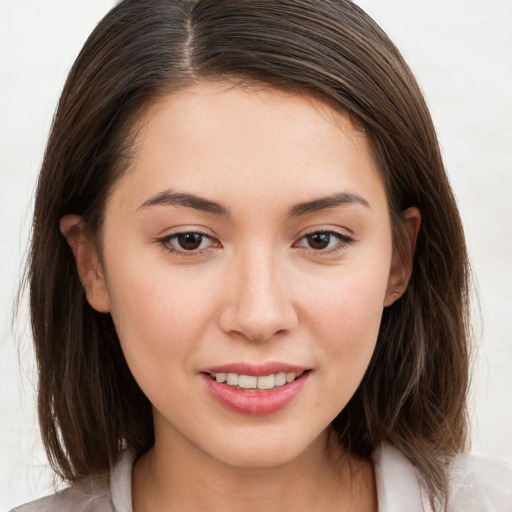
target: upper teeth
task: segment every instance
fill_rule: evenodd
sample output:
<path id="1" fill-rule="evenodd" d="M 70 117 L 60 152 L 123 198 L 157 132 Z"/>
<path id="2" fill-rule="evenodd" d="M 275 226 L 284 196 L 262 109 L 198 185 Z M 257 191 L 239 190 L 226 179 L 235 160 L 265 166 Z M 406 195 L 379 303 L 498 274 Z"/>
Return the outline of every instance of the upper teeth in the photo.
<path id="1" fill-rule="evenodd" d="M 288 373 L 282 372 L 280 373 L 263 376 L 255 376 L 241 375 L 233 373 L 220 373 L 212 374 L 216 381 L 220 383 L 225 383 L 231 386 L 239 387 L 243 389 L 254 389 L 267 390 L 282 386 L 287 383 L 294 381 L 300 374 L 292 372 Z"/>

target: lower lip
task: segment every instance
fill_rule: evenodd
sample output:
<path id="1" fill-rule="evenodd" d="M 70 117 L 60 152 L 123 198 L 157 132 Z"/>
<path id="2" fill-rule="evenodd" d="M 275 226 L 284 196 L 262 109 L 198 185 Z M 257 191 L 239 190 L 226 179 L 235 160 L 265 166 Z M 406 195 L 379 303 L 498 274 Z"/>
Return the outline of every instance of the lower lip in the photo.
<path id="1" fill-rule="evenodd" d="M 224 383 L 219 383 L 208 375 L 202 374 L 208 389 L 211 394 L 221 405 L 230 410 L 245 415 L 258 416 L 272 414 L 282 409 L 292 401 L 301 391 L 308 377 L 310 372 L 306 372 L 292 382 L 272 389 L 263 391 L 255 390 L 244 390 L 232 387 Z"/>

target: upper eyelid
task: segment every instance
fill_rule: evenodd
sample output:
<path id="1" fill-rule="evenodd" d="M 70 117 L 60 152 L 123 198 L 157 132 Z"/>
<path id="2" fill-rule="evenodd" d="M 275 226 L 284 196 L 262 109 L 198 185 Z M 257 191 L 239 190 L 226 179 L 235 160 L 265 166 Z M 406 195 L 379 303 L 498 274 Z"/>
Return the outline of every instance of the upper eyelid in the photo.
<path id="1" fill-rule="evenodd" d="M 318 233 L 329 233 L 343 237 L 352 239 L 353 235 L 340 228 L 326 227 L 316 227 L 303 231 L 294 237 L 294 240 L 299 240 L 306 236 Z M 208 233 L 204 230 L 196 228 L 189 229 L 177 228 L 177 230 L 154 238 L 155 241 L 159 241 L 172 238 L 182 234 L 195 233 L 220 242 L 220 239 L 215 235 Z"/>
<path id="2" fill-rule="evenodd" d="M 160 231 L 162 233 L 161 237 L 167 236 L 171 236 L 179 234 L 188 233 L 197 233 L 214 238 L 216 237 L 209 228 L 199 225 L 190 225 L 186 224 L 172 227 L 168 227 Z"/>
<path id="3" fill-rule="evenodd" d="M 299 240 L 306 236 L 318 233 L 328 233 L 352 240 L 354 236 L 350 231 L 350 230 L 337 227 L 326 226 L 324 227 L 315 227 L 305 230 L 301 232 L 296 236 L 296 240 Z"/>

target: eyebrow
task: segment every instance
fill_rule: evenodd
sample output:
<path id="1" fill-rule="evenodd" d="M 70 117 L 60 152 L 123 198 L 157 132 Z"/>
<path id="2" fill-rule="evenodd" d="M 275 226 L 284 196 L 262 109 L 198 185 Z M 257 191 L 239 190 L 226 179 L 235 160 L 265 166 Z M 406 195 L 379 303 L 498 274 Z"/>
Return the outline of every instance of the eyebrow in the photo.
<path id="1" fill-rule="evenodd" d="M 292 217 L 300 216 L 325 209 L 332 208 L 342 205 L 347 205 L 358 204 L 370 208 L 369 203 L 362 197 L 353 193 L 343 192 L 316 199 L 306 202 L 298 204 L 292 207 L 289 212 L 289 216 Z"/>
<path id="2" fill-rule="evenodd" d="M 179 206 L 191 208 L 221 216 L 229 216 L 229 210 L 218 203 L 192 194 L 186 193 L 168 191 L 164 191 L 150 198 L 140 205 L 137 211 L 141 209 L 157 205 L 162 205 Z"/>
<path id="3" fill-rule="evenodd" d="M 168 190 L 155 195 L 148 199 L 137 208 L 137 211 L 153 206 L 160 205 L 180 206 L 194 209 L 221 216 L 229 217 L 230 213 L 229 209 L 216 202 L 188 193 L 168 191 Z M 362 197 L 354 193 L 342 192 L 295 205 L 289 211 L 289 217 L 295 217 L 300 216 L 325 209 L 332 208 L 342 205 L 358 204 L 370 208 L 369 203 Z"/>

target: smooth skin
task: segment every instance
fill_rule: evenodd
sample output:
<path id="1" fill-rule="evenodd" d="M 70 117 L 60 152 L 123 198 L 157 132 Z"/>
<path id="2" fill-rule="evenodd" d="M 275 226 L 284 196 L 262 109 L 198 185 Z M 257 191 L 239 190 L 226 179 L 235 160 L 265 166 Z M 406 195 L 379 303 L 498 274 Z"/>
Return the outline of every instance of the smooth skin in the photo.
<path id="1" fill-rule="evenodd" d="M 260 86 L 236 85 L 226 82 L 203 82 L 159 100 L 149 107 L 137 127 L 136 153 L 128 170 L 114 186 L 107 203 L 101 245 L 88 238 L 78 216 L 64 216 L 60 225 L 75 254 L 78 270 L 91 307 L 112 315 L 126 359 L 135 378 L 153 405 L 156 445 L 135 464 L 132 491 L 134 511 L 277 511 L 346 510 L 376 512 L 377 499 L 372 465 L 347 454 L 333 442 L 328 426 L 356 391 L 372 356 L 384 307 L 393 303 L 405 289 L 410 275 L 414 243 L 420 224 L 420 213 L 412 207 L 401 215 L 410 237 L 409 252 L 400 258 L 394 253 L 386 193 L 365 133 L 345 115 L 315 99 Z M 225 408 L 206 390 L 204 368 L 241 362 L 256 364 L 283 362 L 309 369 L 302 391 L 285 407 L 271 415 L 251 416 Z"/>

